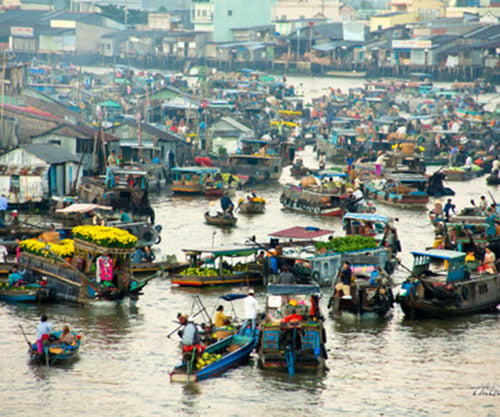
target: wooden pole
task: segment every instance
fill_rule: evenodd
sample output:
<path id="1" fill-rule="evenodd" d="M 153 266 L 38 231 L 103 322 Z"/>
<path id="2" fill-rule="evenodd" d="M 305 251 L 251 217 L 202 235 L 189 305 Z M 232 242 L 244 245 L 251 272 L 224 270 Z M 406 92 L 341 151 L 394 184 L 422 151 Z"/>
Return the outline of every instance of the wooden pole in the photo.
<path id="1" fill-rule="evenodd" d="M 4 111 L 5 89 L 6 67 L 6 60 L 7 48 L 4 49 L 3 64 L 2 77 L 1 94 L 2 104 L 1 102 L 0 119 L 0 126 L 2 137 L 4 132 L 4 127 L 3 123 L 4 119 Z"/>

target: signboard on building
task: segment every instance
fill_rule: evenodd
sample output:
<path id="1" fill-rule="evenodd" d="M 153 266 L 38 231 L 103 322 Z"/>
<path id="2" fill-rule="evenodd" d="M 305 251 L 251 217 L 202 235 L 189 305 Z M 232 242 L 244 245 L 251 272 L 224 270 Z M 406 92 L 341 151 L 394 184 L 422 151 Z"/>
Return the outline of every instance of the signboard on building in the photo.
<path id="1" fill-rule="evenodd" d="M 20 27 L 12 26 L 11 29 L 11 35 L 17 37 L 30 37 L 30 38 L 34 36 L 33 28 L 29 27 Z"/>
<path id="2" fill-rule="evenodd" d="M 408 40 L 393 40 L 392 43 L 392 48 L 403 49 L 420 49 L 431 48 L 432 46 L 432 41 L 430 40 L 424 40 L 410 39 Z"/>

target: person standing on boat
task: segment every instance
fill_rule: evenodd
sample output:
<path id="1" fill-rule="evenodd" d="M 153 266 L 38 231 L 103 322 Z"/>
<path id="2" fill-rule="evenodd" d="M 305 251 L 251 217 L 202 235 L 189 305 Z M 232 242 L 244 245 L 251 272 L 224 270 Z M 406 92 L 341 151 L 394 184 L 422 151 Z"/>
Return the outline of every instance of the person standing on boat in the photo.
<path id="1" fill-rule="evenodd" d="M 223 196 L 220 201 L 222 210 L 225 217 L 233 217 L 234 204 L 228 195 L 227 191 L 225 191 Z"/>
<path id="2" fill-rule="evenodd" d="M 257 301 L 254 296 L 255 292 L 251 287 L 248 291 L 248 296 L 244 300 L 244 320 L 240 332 L 243 334 L 250 323 L 252 331 L 253 333 L 255 329 L 257 322 L 257 317 L 259 310 L 259 306 Z"/>
<path id="3" fill-rule="evenodd" d="M 185 326 L 182 333 L 182 337 L 183 351 L 191 350 L 191 347 L 200 344 L 201 340 L 198 329 L 192 321 L 188 320 L 188 316 L 185 314 L 178 315 L 179 323 Z"/>
<path id="4" fill-rule="evenodd" d="M 340 290 L 342 290 L 344 296 L 350 296 L 350 291 L 352 275 L 352 271 L 349 262 L 345 261 L 343 265 L 343 269 L 340 273 L 340 282 L 335 286 L 336 294 L 338 295 Z"/>
<path id="5" fill-rule="evenodd" d="M 8 201 L 5 195 L 3 193 L 0 197 L 0 225 L 1 227 L 5 227 L 4 220 L 5 222 L 5 214 L 8 208 Z"/>
<path id="6" fill-rule="evenodd" d="M 357 213 L 361 212 L 361 209 L 364 205 L 365 204 L 363 192 L 361 190 L 359 184 L 355 189 L 354 194 L 353 192 L 352 196 L 354 200 L 355 210 Z"/>
<path id="7" fill-rule="evenodd" d="M 456 213 L 456 206 L 452 203 L 452 199 L 448 199 L 443 209 L 443 211 L 445 215 L 446 222 L 449 222 L 450 218 L 450 212 Z"/>
<path id="8" fill-rule="evenodd" d="M 50 335 L 52 332 L 52 323 L 48 322 L 47 320 L 47 316 L 42 314 L 40 322 L 37 328 L 37 337 L 36 335 L 37 341 L 36 339 L 37 345 L 37 353 L 42 355 L 43 351 L 43 342 L 44 340 L 48 340 Z"/>

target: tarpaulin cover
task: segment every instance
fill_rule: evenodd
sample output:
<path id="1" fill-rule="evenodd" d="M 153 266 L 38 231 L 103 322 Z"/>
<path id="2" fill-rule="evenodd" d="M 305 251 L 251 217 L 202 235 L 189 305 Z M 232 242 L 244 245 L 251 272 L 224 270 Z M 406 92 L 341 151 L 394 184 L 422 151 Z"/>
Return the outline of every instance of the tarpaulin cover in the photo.
<path id="1" fill-rule="evenodd" d="M 295 239 L 311 239 L 330 234 L 335 232 L 331 230 L 320 229 L 315 227 L 303 227 L 297 226 L 291 228 L 271 233 L 267 236 Z"/>

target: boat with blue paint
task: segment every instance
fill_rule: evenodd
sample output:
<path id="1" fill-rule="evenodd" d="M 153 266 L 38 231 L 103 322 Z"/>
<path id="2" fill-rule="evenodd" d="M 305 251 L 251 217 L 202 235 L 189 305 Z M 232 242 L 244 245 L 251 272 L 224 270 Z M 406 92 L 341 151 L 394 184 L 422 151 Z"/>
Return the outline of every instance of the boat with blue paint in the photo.
<path id="1" fill-rule="evenodd" d="M 319 308 L 320 286 L 313 284 L 269 284 L 267 288 L 265 319 L 260 326 L 259 346 L 258 350 L 259 366 L 264 369 L 281 370 L 287 370 L 291 376 L 298 371 L 323 371 L 325 367 L 325 361 L 327 357 L 325 346 L 326 340 L 326 334 L 323 324 L 323 317 Z"/>
<path id="2" fill-rule="evenodd" d="M 445 318 L 475 313 L 495 311 L 500 302 L 500 275 L 496 273 L 470 271 L 465 262 L 466 253 L 447 250 L 431 249 L 431 250 L 411 252 L 414 257 L 413 267 L 410 275 L 403 283 L 400 291 L 396 298 L 406 316 L 410 318 Z"/>
<path id="3" fill-rule="evenodd" d="M 75 332 L 71 332 L 75 339 L 70 343 L 64 343 L 59 341 L 62 331 L 56 331 L 51 334 L 48 341 L 44 343 L 42 355 L 37 353 L 37 343 L 31 344 L 28 352 L 31 360 L 41 364 L 51 364 L 58 362 L 66 362 L 74 359 L 78 354 L 81 343 L 81 336 Z"/>
<path id="4" fill-rule="evenodd" d="M 218 376 L 230 369 L 235 367 L 249 358 L 257 343 L 257 335 L 247 335 L 233 334 L 205 348 L 203 353 L 197 353 L 196 348 L 189 352 L 184 352 L 182 362 L 177 365 L 170 374 L 170 378 L 171 382 L 197 382 L 206 379 Z"/>

